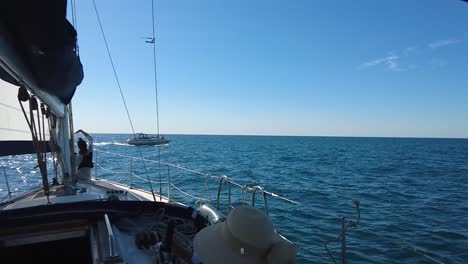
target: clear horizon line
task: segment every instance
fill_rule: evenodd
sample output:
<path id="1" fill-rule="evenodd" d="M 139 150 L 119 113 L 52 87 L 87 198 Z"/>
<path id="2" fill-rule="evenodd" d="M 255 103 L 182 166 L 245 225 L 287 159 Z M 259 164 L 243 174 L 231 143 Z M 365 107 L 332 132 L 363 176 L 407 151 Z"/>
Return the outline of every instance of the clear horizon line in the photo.
<path id="1" fill-rule="evenodd" d="M 297 135 L 275 134 L 218 134 L 214 133 L 212 134 L 206 133 L 208 134 L 198 133 L 160 133 L 160 135 L 183 135 L 206 136 L 243 136 L 276 137 L 323 137 L 346 138 L 391 138 L 414 139 L 468 139 L 468 137 L 448 137 L 426 136 L 357 136 L 335 135 Z M 113 132 L 98 132 L 90 134 L 115 134 L 134 135 L 130 132 L 125 133 Z M 158 133 L 144 133 L 150 135 L 155 135 Z"/>

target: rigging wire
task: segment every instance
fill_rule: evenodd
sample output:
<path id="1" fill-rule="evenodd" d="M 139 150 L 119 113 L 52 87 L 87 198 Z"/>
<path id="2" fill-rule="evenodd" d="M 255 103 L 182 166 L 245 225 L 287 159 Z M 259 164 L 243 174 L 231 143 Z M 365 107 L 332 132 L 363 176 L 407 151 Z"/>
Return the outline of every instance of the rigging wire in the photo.
<path id="1" fill-rule="evenodd" d="M 157 134 L 158 140 L 160 140 L 159 115 L 158 92 L 157 71 L 156 49 L 155 30 L 155 23 L 154 0 L 151 1 L 152 7 L 151 5 L 152 15 L 152 41 L 151 41 L 153 48 L 154 79 L 155 91 L 156 113 L 156 118 Z M 160 194 L 162 193 L 162 189 L 161 162 L 160 164 L 161 156 L 161 151 L 159 146 L 158 149 L 158 162 L 159 160 L 158 166 L 159 182 L 160 180 L 159 192 Z M 160 199 L 162 199 L 161 195 Z"/>
<path id="2" fill-rule="evenodd" d="M 45 130 L 40 129 L 41 121 L 39 115 L 39 109 L 37 99 L 34 97 L 30 97 L 28 93 L 27 98 L 29 102 L 29 120 L 28 117 L 27 112 L 23 105 L 21 100 L 18 95 L 18 101 L 21 107 L 24 116 L 29 127 L 32 138 L 33 147 L 36 153 L 37 160 L 39 169 L 40 169 L 43 186 L 44 194 L 46 195 L 48 203 L 46 204 L 50 204 L 49 195 L 49 184 L 47 178 L 47 171 L 46 156 L 45 149 L 41 149 L 41 145 L 45 147 L 44 143 L 46 135 L 45 134 Z M 35 109 L 37 112 L 37 126 L 34 118 L 34 113 Z M 26 94 L 27 92 L 25 87 L 20 87 L 20 93 L 23 88 Z M 44 131 L 44 135 L 41 134 Z M 39 133 L 37 132 L 39 129 Z"/>
<path id="3" fill-rule="evenodd" d="M 156 50 L 155 29 L 155 23 L 154 0 L 152 0 L 152 38 L 153 54 L 154 74 L 155 95 L 156 107 L 156 116 L 157 134 L 158 138 L 160 134 L 159 119 L 159 115 L 158 92 L 157 71 L 157 63 Z"/>
<path id="4" fill-rule="evenodd" d="M 399 246 L 404 249 L 406 249 L 429 260 L 435 263 L 440 264 L 445 264 L 445 263 L 434 258 L 426 254 L 426 253 L 416 249 L 412 246 L 399 240 L 387 237 L 375 232 L 368 229 L 357 229 L 358 231 L 377 236 L 381 239 Z"/>
<path id="5" fill-rule="evenodd" d="M 70 2 L 71 16 L 72 20 L 72 24 L 75 28 L 76 30 L 75 23 L 75 9 L 74 0 L 71 0 Z"/>
<path id="6" fill-rule="evenodd" d="M 133 159 L 146 161 L 152 163 L 161 163 L 161 165 L 169 166 L 173 168 L 179 169 L 183 171 L 189 172 L 202 177 L 209 180 L 214 179 L 218 180 L 222 177 L 200 172 L 180 165 L 165 162 L 161 162 L 149 159 L 144 159 L 116 153 L 96 149 L 93 151 L 114 156 L 126 158 L 133 158 Z M 264 190 L 264 193 L 278 199 L 297 205 L 303 205 L 296 201 L 286 198 L 274 193 Z M 252 187 L 249 187 L 245 185 L 242 185 L 229 179 L 229 183 L 235 185 L 235 186 L 246 187 L 246 190 L 252 191 Z M 329 214 L 329 215 L 335 218 L 342 219 L 340 217 Z"/>
<path id="7" fill-rule="evenodd" d="M 93 4 L 94 8 L 98 21 L 102 35 L 105 45 L 107 52 L 112 68 L 117 85 L 126 111 L 127 117 L 134 135 L 136 134 L 135 131 L 129 112 L 123 92 L 120 83 L 115 67 L 110 51 L 108 44 L 103 28 L 97 8 L 95 2 L 95 0 L 93 0 Z"/>
<path id="8" fill-rule="evenodd" d="M 78 31 L 77 18 L 77 13 L 76 4 L 75 6 L 76 1 L 74 0 L 72 0 L 72 3 L 74 11 L 74 26 L 76 31 Z"/>
<path id="9" fill-rule="evenodd" d="M 114 64 L 110 51 L 108 44 L 100 18 L 95 1 L 96 0 L 92 0 L 94 8 L 101 32 L 106 48 L 107 52 L 112 68 L 117 85 L 119 89 L 120 93 L 126 112 L 132 131 L 134 136 L 136 136 L 135 130 L 131 119 L 127 105 L 125 99 L 116 70 Z M 146 174 L 150 188 L 153 198 L 153 199 L 156 203 L 156 198 L 151 182 L 149 178 L 148 171 L 145 163 L 143 161 L 143 164 Z M 138 145 L 137 149 L 142 160 L 143 156 L 140 148 Z M 161 200 L 161 193 L 159 193 L 160 198 Z"/>
<path id="10" fill-rule="evenodd" d="M 72 24 L 75 29 L 75 31 L 78 31 L 77 19 L 77 15 L 76 4 L 75 0 L 71 0 L 70 3 L 71 15 L 72 20 Z M 76 46 L 75 51 L 78 56 L 79 56 L 79 50 L 78 41 L 76 41 Z"/>
<path id="11" fill-rule="evenodd" d="M 176 186 L 175 184 L 167 182 L 162 182 L 162 184 L 171 184 L 169 185 L 178 191 L 182 194 L 188 197 L 198 200 L 207 201 L 208 199 L 198 196 L 193 195 L 187 192 L 182 190 L 181 188 Z M 97 163 L 95 164 L 104 171 L 111 174 L 128 174 L 128 172 L 119 172 L 108 169 L 102 166 L 101 164 Z M 145 179 L 142 177 L 141 177 L 134 173 L 131 173 L 131 176 L 141 180 L 143 181 L 147 181 L 147 179 Z M 151 182 L 156 183 L 158 182 L 151 181 Z"/>
<path id="12" fill-rule="evenodd" d="M 400 247 L 425 258 L 435 263 L 440 264 L 445 264 L 445 263 L 430 256 L 422 250 L 415 249 L 415 247 L 410 245 L 403 241 L 385 236 L 378 233 L 374 231 L 367 229 L 357 228 L 359 229 L 352 229 L 360 232 L 370 234 L 378 237 L 383 240 L 399 246 Z M 219 177 L 203 173 L 174 164 L 166 163 L 165 162 L 161 164 L 183 170 L 197 175 L 218 179 Z M 309 207 L 308 210 L 314 211 L 330 218 L 335 219 L 341 220 L 342 217 L 325 212 L 321 210 L 313 209 Z M 172 183 L 169 184 L 183 194 L 189 197 L 193 198 L 197 198 L 201 200 L 208 200 L 203 198 L 195 196 L 183 191 Z M 287 201 L 300 206 L 300 203 L 280 196 L 270 192 L 265 191 L 266 194 L 272 194 L 273 197 Z M 124 155 L 100 150 L 95 151 L 111 155 L 128 158 L 129 156 Z M 104 168 L 99 164 L 97 164 L 99 167 L 108 172 L 117 174 L 122 173 L 109 170 Z M 336 238 L 332 241 L 338 241 L 342 237 L 343 233 L 342 233 Z M 245 185 L 241 185 L 235 182 L 230 181 L 230 183 L 239 186 L 248 187 Z M 133 176 L 138 178 L 144 181 L 144 179 L 133 173 L 132 174 Z M 147 160 L 145 161 L 160 163 L 157 161 Z M 332 256 L 332 262 L 336 263 L 336 261 Z M 242 197 L 245 193 L 245 192 L 240 194 Z M 168 182 L 164 182 L 164 184 L 168 184 Z M 245 190 L 241 189 L 241 193 Z M 326 249 L 328 253 L 330 253 L 328 249 Z M 321 256 L 322 258 L 326 257 Z"/>

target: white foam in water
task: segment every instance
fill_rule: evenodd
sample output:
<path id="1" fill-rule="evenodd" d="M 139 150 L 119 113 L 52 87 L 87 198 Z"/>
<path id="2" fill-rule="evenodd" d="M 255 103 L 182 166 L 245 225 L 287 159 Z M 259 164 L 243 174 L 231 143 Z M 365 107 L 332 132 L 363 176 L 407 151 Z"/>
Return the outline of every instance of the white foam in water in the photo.
<path id="1" fill-rule="evenodd" d="M 97 142 L 92 144 L 95 146 L 102 146 L 111 145 L 126 146 L 130 146 L 130 145 L 126 143 L 114 142 Z"/>
<path id="2" fill-rule="evenodd" d="M 104 146 L 108 145 L 125 146 L 135 146 L 126 143 L 114 142 L 96 142 L 92 144 L 95 146 Z M 153 145 L 156 147 L 165 147 L 170 145 L 168 144 L 163 144 L 159 145 Z"/>

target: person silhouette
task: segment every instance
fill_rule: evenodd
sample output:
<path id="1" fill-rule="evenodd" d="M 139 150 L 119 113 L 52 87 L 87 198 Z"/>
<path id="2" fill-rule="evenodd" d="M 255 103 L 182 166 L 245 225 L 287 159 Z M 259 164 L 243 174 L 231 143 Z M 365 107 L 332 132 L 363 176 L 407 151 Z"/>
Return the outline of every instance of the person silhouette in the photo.
<path id="1" fill-rule="evenodd" d="M 89 134 L 84 131 L 80 129 L 74 134 L 81 133 L 88 139 L 89 145 L 89 149 L 87 143 L 81 138 L 78 139 L 77 144 L 79 151 L 78 155 L 76 159 L 77 169 L 76 180 L 81 181 L 89 181 L 91 178 L 91 169 L 94 167 L 92 159 L 93 157 L 93 138 Z"/>

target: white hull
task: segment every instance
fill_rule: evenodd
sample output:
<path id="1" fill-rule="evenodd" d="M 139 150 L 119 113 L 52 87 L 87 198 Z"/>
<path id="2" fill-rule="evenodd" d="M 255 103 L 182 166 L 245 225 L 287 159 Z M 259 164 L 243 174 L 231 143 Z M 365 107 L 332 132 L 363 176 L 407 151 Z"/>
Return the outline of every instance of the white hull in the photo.
<path id="1" fill-rule="evenodd" d="M 129 139 L 127 142 L 127 144 L 134 145 L 159 145 L 166 144 L 170 142 L 170 140 L 151 139 L 150 139 Z"/>
<path id="2" fill-rule="evenodd" d="M 146 138 L 135 138 L 129 139 L 127 140 L 127 144 L 134 145 L 161 145 L 166 144 L 170 142 L 170 140 L 164 138 L 156 137 L 150 137 Z"/>

